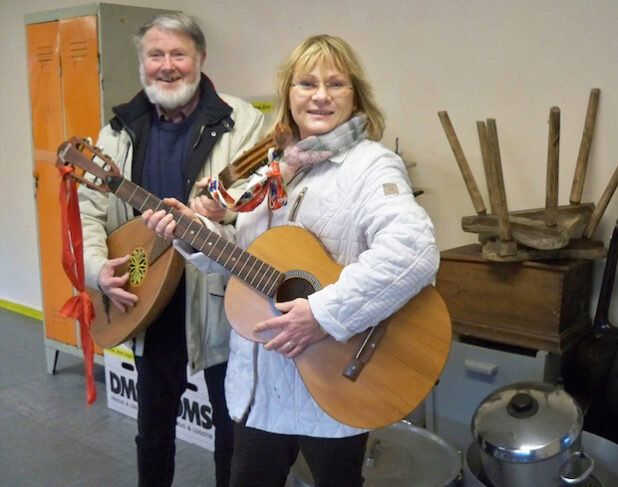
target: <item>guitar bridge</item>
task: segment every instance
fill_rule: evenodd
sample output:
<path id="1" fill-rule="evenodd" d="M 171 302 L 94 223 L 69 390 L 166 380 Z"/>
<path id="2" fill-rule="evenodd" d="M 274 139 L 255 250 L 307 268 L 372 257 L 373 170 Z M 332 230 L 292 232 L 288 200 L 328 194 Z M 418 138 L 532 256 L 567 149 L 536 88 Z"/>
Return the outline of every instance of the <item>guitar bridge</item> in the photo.
<path id="1" fill-rule="evenodd" d="M 355 381 L 358 377 L 364 367 L 370 360 L 386 330 L 383 324 L 379 324 L 371 329 L 363 342 L 354 356 L 347 365 L 343 375 L 351 381 Z"/>

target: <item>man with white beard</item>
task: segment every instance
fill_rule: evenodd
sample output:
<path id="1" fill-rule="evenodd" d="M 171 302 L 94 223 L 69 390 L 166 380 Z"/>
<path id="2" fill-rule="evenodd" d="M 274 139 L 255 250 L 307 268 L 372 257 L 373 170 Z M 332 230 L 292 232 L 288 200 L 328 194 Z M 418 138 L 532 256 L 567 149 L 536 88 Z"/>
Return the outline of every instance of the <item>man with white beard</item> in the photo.
<path id="1" fill-rule="evenodd" d="M 173 13 L 161 15 L 139 29 L 135 37 L 140 66 L 139 73 L 143 89 L 130 101 L 113 109 L 115 117 L 101 131 L 97 145 L 116 162 L 124 176 L 161 198 L 174 197 L 189 204 L 196 212 L 217 220 L 226 219 L 226 212 L 205 196 L 196 196 L 200 189 L 195 183 L 205 177 L 218 174 L 223 168 L 260 140 L 263 121 L 262 114 L 246 102 L 216 92 L 210 79 L 201 72 L 206 56 L 205 38 L 199 26 L 186 15 Z M 138 373 L 138 433 L 136 437 L 139 486 L 171 486 L 174 474 L 175 430 L 179 400 L 186 387 L 186 369 L 188 361 L 192 373 L 204 370 L 212 408 L 212 418 L 215 428 L 215 458 L 217 487 L 227 486 L 232 448 L 232 426 L 225 402 L 223 384 L 229 350 L 229 327 L 222 306 L 224 278 L 217 274 L 204 275 L 188 263 L 184 276 L 170 303 L 144 334 L 133 341 Z M 128 256 L 108 259 L 106 240 L 109 233 L 133 217 L 134 211 L 114 195 L 104 194 L 81 187 L 79 192 L 84 242 L 84 260 L 87 285 L 101 290 L 116 307 L 128 313 L 138 297 L 124 289 L 129 275 L 117 275 L 116 270 L 128 261 Z"/>

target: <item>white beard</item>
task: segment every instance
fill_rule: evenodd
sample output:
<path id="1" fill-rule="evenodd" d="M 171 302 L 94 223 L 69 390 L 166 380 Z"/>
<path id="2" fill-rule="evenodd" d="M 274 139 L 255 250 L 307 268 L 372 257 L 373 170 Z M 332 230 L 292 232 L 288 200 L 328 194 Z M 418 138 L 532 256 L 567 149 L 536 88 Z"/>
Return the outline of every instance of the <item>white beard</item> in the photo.
<path id="1" fill-rule="evenodd" d="M 145 92 L 150 102 L 157 105 L 166 110 L 174 110 L 185 106 L 191 99 L 195 93 L 200 82 L 200 73 L 196 73 L 195 80 L 191 83 L 183 82 L 176 90 L 160 90 L 155 81 L 151 85 L 146 85 L 143 65 L 140 63 L 139 71 L 140 79 Z"/>

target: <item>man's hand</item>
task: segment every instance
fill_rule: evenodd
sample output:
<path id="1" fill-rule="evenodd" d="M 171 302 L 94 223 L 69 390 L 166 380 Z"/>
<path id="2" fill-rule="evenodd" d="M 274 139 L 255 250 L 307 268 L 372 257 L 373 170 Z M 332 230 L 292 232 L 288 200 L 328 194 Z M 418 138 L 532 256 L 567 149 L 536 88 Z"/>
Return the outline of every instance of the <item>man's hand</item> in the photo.
<path id="1" fill-rule="evenodd" d="M 107 260 L 100 271 L 98 278 L 98 284 L 101 291 L 108 296 L 115 307 L 124 312 L 129 308 L 134 306 L 138 299 L 137 295 L 130 293 L 123 288 L 128 281 L 129 277 L 128 271 L 120 277 L 115 275 L 116 268 L 125 265 L 129 260 L 129 255 Z"/>
<path id="2" fill-rule="evenodd" d="M 197 196 L 190 201 L 190 207 L 194 212 L 215 222 L 219 222 L 223 220 L 227 210 L 221 207 L 217 202 L 206 196 Z"/>
<path id="3" fill-rule="evenodd" d="M 219 222 L 223 220 L 227 210 L 223 208 L 211 198 L 205 195 L 194 197 L 190 202 L 190 207 L 194 212 L 215 222 Z M 197 182 L 196 186 L 201 189 L 205 189 L 207 187 L 208 179 L 204 178 Z"/>

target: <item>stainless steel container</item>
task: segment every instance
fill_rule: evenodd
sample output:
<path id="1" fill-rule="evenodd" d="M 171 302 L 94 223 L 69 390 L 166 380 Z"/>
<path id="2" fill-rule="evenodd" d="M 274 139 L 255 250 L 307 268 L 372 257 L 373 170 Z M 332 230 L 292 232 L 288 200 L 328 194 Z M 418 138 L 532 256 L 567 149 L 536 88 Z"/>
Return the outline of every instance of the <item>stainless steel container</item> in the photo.
<path id="1" fill-rule="evenodd" d="M 582 483 L 592 472 L 594 461 L 582 451 L 582 437 L 583 413 L 573 398 L 564 391 L 552 385 L 538 382 L 526 382 L 506 386 L 489 395 L 479 406 L 474 414 L 471 427 L 474 441 L 479 447 L 484 473 L 495 487 L 529 487 L 535 485 L 546 487 L 562 487 L 566 484 Z"/>
<path id="2" fill-rule="evenodd" d="M 618 486 L 618 445 L 606 439 L 587 431 L 583 431 L 582 438 L 582 444 L 583 448 L 594 460 L 594 469 L 592 475 L 585 480 L 583 485 L 593 487 L 613 487 Z M 461 487 L 492 487 L 483 470 L 479 448 L 475 443 L 470 443 L 465 452 L 463 468 L 463 476 Z"/>
<path id="3" fill-rule="evenodd" d="M 375 430 L 370 433 L 363 473 L 365 480 L 364 487 L 456 487 L 459 483 L 463 461 L 458 451 L 436 435 L 407 421 L 401 421 L 388 427 Z M 312 487 L 313 483 L 310 472 L 303 458 L 301 454 L 292 469 L 292 487 Z"/>

